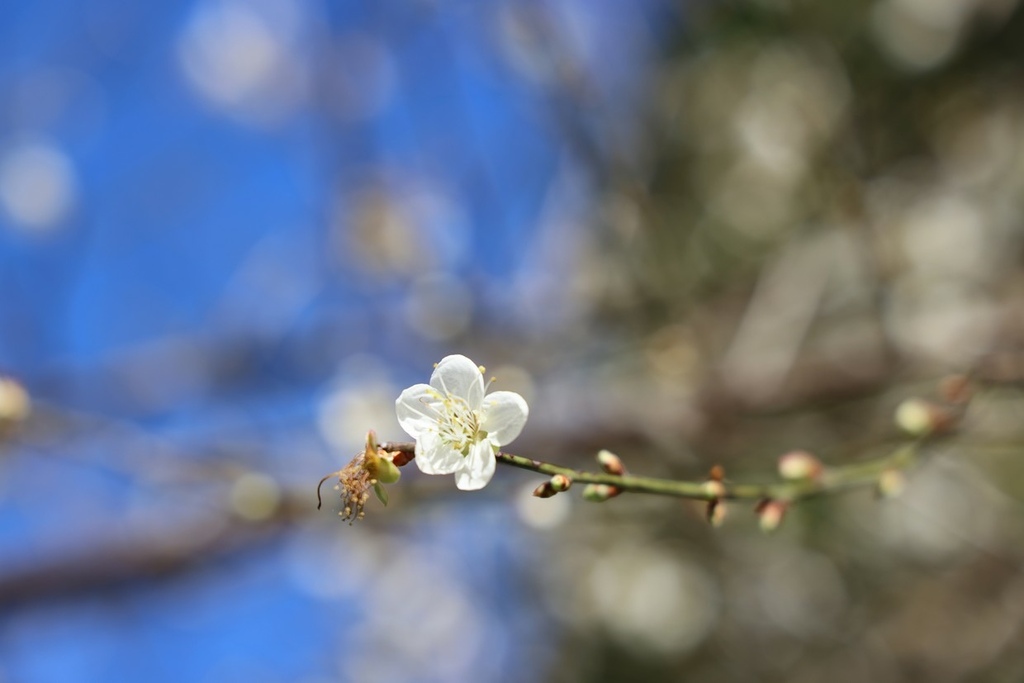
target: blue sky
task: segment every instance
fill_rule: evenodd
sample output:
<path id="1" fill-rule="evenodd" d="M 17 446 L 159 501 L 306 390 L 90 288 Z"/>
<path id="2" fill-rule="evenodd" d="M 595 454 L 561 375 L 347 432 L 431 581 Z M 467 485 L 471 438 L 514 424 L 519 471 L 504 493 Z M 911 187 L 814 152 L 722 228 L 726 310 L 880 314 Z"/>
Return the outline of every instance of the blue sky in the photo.
<path id="1" fill-rule="evenodd" d="M 296 486 L 338 466 L 337 446 L 317 430 L 323 397 L 344 384 L 353 366 L 387 368 L 385 389 L 426 378 L 411 374 L 473 336 L 482 322 L 552 325 L 537 316 L 517 318 L 514 283 L 535 279 L 544 244 L 572 242 L 571 222 L 546 216 L 583 216 L 590 180 L 558 125 L 550 47 L 530 33 L 528 18 L 541 9 L 560 50 L 576 59 L 595 85 L 584 121 L 602 134 L 628 129 L 653 39 L 651 3 L 581 2 L 326 3 L 303 0 L 224 0 L 134 4 L 52 0 L 5 5 L 0 16 L 0 302 L 0 371 L 21 379 L 33 394 L 42 422 L 0 450 L 0 569 L 8 575 L 172 524 L 216 520 L 227 482 L 190 480 L 194 468 L 226 457 Z M 537 539 L 503 514 L 503 502 L 486 497 L 380 526 L 345 528 L 321 516 L 180 575 L 22 605 L 0 616 L 0 679 L 35 681 L 283 681 L 374 680 L 533 680 L 544 667 L 551 625 L 523 593 Z M 391 572 L 413 587 L 384 600 L 399 612 L 394 618 L 375 614 L 379 575 Z M 470 621 L 487 638 L 449 643 L 428 639 L 458 627 L 444 618 Z M 541 288 L 534 293 L 557 320 L 559 291 Z M 448 666 L 424 666 L 418 644 L 441 651 Z M 515 640 L 537 657 L 531 665 L 504 644 Z M 441 615 L 429 635 L 416 631 L 425 615 Z M 417 589 L 419 576 L 441 577 Z M 415 599 L 425 593 L 446 608 Z"/>

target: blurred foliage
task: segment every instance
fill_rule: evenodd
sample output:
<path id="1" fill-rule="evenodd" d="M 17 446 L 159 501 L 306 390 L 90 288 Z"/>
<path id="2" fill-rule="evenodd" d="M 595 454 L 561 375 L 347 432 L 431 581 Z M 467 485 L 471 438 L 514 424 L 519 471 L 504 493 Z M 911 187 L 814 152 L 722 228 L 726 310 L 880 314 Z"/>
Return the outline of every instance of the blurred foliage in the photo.
<path id="1" fill-rule="evenodd" d="M 891 413 L 900 397 L 932 390 L 931 381 L 949 370 L 973 370 L 986 383 L 960 440 L 932 451 L 900 500 L 881 502 L 857 494 L 798 506 L 775 537 L 761 538 L 750 510 L 732 505 L 724 530 L 711 531 L 678 503 L 624 498 L 573 517 L 574 533 L 561 535 L 551 592 L 563 596 L 569 642 L 554 680 L 887 681 L 1018 680 L 1024 673 L 1024 587 L 1021 510 L 1024 397 L 1020 394 L 1024 298 L 1024 13 L 1015 2 L 759 2 L 693 2 L 650 72 L 642 127 L 626 145 L 585 144 L 602 191 L 592 221 L 598 228 L 577 277 L 590 302 L 588 326 L 614 331 L 616 348 L 593 385 L 610 398 L 582 443 L 603 440 L 637 470 L 698 477 L 717 461 L 738 479 L 769 475 L 776 457 L 790 448 L 807 448 L 835 463 L 877 452 L 892 442 Z"/>

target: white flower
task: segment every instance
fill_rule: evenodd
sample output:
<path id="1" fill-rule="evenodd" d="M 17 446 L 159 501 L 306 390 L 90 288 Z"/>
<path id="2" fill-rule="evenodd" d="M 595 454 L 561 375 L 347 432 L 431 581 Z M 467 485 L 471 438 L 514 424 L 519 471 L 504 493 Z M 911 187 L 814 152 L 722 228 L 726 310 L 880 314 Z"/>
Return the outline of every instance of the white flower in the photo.
<path id="1" fill-rule="evenodd" d="M 495 453 L 519 435 L 528 417 L 528 404 L 518 393 L 499 390 L 486 396 L 482 369 L 461 354 L 444 357 L 436 366 L 428 384 L 418 384 L 404 390 L 395 403 L 400 426 L 415 439 L 415 462 L 425 474 L 455 474 L 457 487 L 463 490 L 475 490 L 484 487 L 492 477 L 496 466 Z"/>

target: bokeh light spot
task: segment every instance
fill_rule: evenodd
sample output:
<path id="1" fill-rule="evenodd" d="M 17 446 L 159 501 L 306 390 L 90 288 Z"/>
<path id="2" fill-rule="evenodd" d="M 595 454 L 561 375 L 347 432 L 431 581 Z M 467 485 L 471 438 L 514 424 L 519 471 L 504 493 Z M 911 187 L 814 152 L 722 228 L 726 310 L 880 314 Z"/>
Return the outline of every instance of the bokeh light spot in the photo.
<path id="1" fill-rule="evenodd" d="M 75 202 L 77 191 L 75 172 L 68 156 L 54 145 L 44 142 L 31 142 L 14 146 L 0 156 L 0 202 L 8 215 L 17 226 L 27 231 L 44 231 L 57 227 L 67 215 Z"/>

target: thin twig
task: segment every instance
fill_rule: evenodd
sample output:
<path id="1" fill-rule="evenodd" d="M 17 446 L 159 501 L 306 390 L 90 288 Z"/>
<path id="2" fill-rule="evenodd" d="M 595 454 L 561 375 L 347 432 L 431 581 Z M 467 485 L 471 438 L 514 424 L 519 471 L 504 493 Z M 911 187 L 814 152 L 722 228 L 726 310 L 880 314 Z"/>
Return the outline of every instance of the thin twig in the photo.
<path id="1" fill-rule="evenodd" d="M 622 491 L 670 496 L 706 501 L 722 499 L 761 501 L 767 499 L 789 502 L 843 490 L 877 486 L 880 477 L 887 471 L 908 469 L 916 461 L 923 438 L 904 445 L 881 457 L 826 469 L 819 477 L 765 484 L 720 482 L 721 486 L 708 487 L 708 481 L 678 480 L 592 472 L 565 467 L 500 451 L 496 456 L 498 463 L 551 476 L 560 474 L 569 477 L 573 482 L 613 486 Z M 415 444 L 411 442 L 386 442 L 380 446 L 384 451 L 405 453 L 411 460 L 415 455 Z"/>

